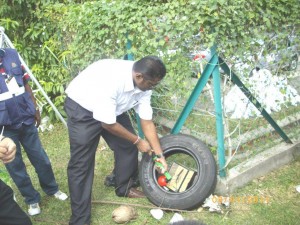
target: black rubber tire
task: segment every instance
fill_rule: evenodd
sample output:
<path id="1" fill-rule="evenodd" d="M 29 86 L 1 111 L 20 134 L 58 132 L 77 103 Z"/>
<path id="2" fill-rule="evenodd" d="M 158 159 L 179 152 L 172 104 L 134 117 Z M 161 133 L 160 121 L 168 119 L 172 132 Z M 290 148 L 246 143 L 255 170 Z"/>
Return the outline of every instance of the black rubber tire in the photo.
<path id="1" fill-rule="evenodd" d="M 191 157 L 195 163 L 197 174 L 192 183 L 184 192 L 173 192 L 162 187 L 157 183 L 157 179 L 158 175 L 155 169 L 151 156 L 144 154 L 141 160 L 139 170 L 139 175 L 140 183 L 144 193 L 151 202 L 157 206 L 164 208 L 187 210 L 193 209 L 200 206 L 204 201 L 215 189 L 217 178 L 217 166 L 214 158 L 208 147 L 201 141 L 193 136 L 181 134 L 174 135 L 168 135 L 161 138 L 160 142 L 167 162 L 169 166 L 168 158 L 171 159 L 173 154 L 183 154 L 188 157 Z"/>

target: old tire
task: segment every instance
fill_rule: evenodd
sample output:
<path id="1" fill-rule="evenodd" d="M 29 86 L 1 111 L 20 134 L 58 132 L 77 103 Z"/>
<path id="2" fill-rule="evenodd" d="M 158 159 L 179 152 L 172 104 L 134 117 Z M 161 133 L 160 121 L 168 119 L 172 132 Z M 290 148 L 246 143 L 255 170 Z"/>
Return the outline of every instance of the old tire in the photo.
<path id="1" fill-rule="evenodd" d="M 177 134 L 175 135 L 169 135 L 160 139 L 161 144 L 164 154 L 169 167 L 172 162 L 175 162 L 194 170 L 197 174 L 189 184 L 187 189 L 182 192 L 175 192 L 159 185 L 157 181 L 159 175 L 156 171 L 153 164 L 152 157 L 147 154 L 144 154 L 140 162 L 139 175 L 140 182 L 144 193 L 151 202 L 157 206 L 164 208 L 186 210 L 193 209 L 200 206 L 207 197 L 214 191 L 217 178 L 217 168 L 215 160 L 209 149 L 203 142 L 192 136 L 181 134 Z"/>

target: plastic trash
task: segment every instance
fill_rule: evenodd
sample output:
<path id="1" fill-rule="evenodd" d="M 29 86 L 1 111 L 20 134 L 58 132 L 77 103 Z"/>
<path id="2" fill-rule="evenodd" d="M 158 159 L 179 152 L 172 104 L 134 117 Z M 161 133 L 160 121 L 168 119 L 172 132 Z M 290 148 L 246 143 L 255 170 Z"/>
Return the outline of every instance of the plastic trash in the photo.
<path id="1" fill-rule="evenodd" d="M 183 221 L 184 220 L 182 216 L 178 213 L 175 213 L 172 218 L 171 217 L 170 223 L 178 222 L 179 221 Z"/>
<path id="2" fill-rule="evenodd" d="M 53 124 L 50 123 L 50 118 L 48 116 L 44 116 L 46 117 L 42 118 L 40 126 L 38 128 L 39 131 L 43 132 L 47 130 L 50 131 L 54 128 Z"/>
<path id="3" fill-rule="evenodd" d="M 150 212 L 151 214 L 155 219 L 160 220 L 163 216 L 164 213 L 163 212 L 161 209 L 151 209 Z"/>

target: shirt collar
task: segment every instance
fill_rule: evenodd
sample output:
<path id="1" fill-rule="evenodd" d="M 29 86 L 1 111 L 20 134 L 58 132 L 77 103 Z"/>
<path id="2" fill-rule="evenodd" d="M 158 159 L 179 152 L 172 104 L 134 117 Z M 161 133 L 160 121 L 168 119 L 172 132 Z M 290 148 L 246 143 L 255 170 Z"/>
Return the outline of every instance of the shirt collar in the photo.
<path id="1" fill-rule="evenodd" d="M 127 74 L 127 78 L 125 82 L 125 84 L 124 91 L 127 92 L 134 91 L 134 93 L 138 93 L 142 92 L 138 87 L 134 87 L 134 84 L 132 76 L 132 71 L 130 71 L 130 75 Z"/>

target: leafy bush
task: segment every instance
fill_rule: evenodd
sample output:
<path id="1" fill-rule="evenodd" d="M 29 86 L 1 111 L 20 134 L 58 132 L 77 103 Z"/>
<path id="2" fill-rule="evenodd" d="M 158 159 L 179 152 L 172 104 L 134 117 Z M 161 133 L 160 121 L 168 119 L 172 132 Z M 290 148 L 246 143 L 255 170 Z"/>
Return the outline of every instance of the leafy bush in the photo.
<path id="1" fill-rule="evenodd" d="M 0 22 L 6 29 L 20 53 L 25 58 L 33 72 L 57 107 L 62 111 L 62 104 L 64 97 L 64 90 L 70 80 L 90 63 L 102 58 L 122 58 L 128 54 L 133 54 L 135 59 L 148 55 L 160 55 L 167 65 L 168 73 L 166 80 L 167 89 L 163 89 L 169 96 L 176 92 L 180 97 L 188 94 L 184 88 L 184 84 L 188 85 L 191 74 L 189 53 L 196 49 L 202 49 L 217 44 L 219 54 L 229 62 L 234 58 L 242 58 L 245 51 L 251 51 L 251 42 L 254 38 L 263 40 L 268 38 L 267 33 L 281 33 L 288 35 L 290 31 L 289 26 L 296 27 L 296 34 L 299 35 L 299 15 L 300 5 L 298 0 L 283 1 L 279 0 L 253 0 L 249 1 L 243 0 L 234 1 L 214 0 L 205 1 L 197 0 L 184 0 L 172 1 L 164 0 L 144 1 L 111 0 L 95 1 L 64 1 L 52 0 L 46 1 L 20 0 L 11 2 L 7 5 L 1 5 L 0 10 L 3 16 Z M 49 106 L 45 112 L 54 114 Z M 199 33 L 201 38 L 191 38 Z M 131 44 L 131 48 L 127 49 L 128 44 Z M 170 54 L 171 49 L 176 53 Z"/>

